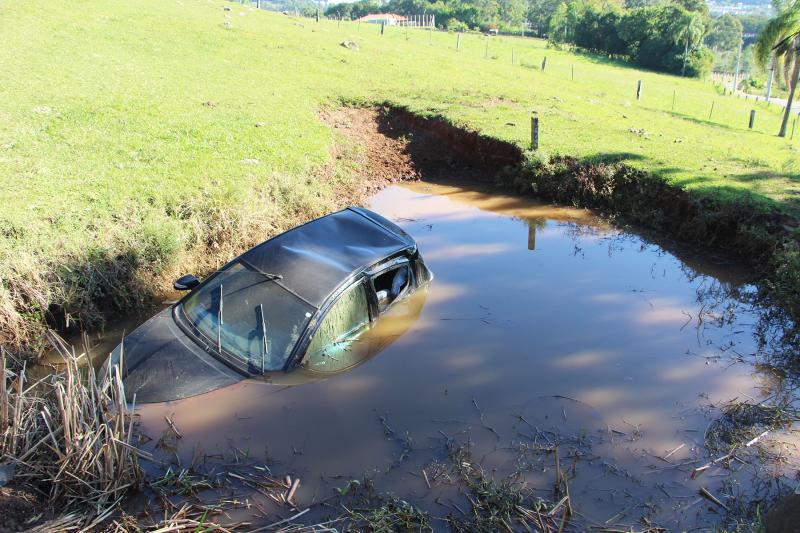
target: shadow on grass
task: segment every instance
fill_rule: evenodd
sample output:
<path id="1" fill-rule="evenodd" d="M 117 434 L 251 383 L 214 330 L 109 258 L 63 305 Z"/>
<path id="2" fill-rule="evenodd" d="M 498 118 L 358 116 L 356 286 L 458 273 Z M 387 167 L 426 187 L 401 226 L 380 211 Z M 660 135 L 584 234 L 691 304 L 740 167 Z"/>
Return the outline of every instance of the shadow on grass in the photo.
<path id="1" fill-rule="evenodd" d="M 586 156 L 583 160 L 584 162 L 594 164 L 613 164 L 634 161 L 638 161 L 647 159 L 643 155 L 631 152 L 610 152 L 606 153 L 597 153 Z"/>
<path id="2" fill-rule="evenodd" d="M 713 121 L 713 114 L 711 119 L 704 119 L 682 113 L 671 111 L 663 111 L 667 114 L 674 118 L 682 119 L 699 125 L 714 127 L 734 131 L 740 131 L 745 128 L 735 127 Z"/>
<path id="3" fill-rule="evenodd" d="M 741 186 L 729 185 L 714 185 L 709 183 L 714 179 L 710 174 L 697 174 L 689 178 L 682 178 L 676 182 L 679 186 L 692 189 L 692 193 L 709 199 L 758 207 L 762 211 L 779 210 L 795 218 L 800 218 L 800 196 L 779 200 L 769 196 L 758 189 L 770 187 L 765 182 L 776 179 L 784 179 L 800 183 L 800 175 L 764 169 L 733 175 L 725 175 L 728 180 L 742 184 Z M 658 176 L 669 182 L 673 181 L 673 177 L 686 175 L 687 169 L 676 167 L 667 167 L 651 171 Z"/>

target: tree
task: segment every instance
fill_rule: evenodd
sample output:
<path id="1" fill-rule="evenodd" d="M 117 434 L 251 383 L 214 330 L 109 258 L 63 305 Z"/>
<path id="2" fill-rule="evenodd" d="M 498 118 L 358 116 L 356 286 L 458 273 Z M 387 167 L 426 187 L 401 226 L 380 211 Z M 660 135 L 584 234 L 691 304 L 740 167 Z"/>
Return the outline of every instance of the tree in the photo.
<path id="1" fill-rule="evenodd" d="M 754 37 L 762 31 L 769 19 L 766 15 L 751 14 L 749 15 L 742 15 L 737 17 L 742 24 L 745 37 L 745 45 L 750 44 L 754 42 Z"/>
<path id="2" fill-rule="evenodd" d="M 561 2 L 550 18 L 549 27 L 549 40 L 555 43 L 563 43 L 567 42 L 567 36 L 569 19 L 569 7 L 565 2 Z"/>
<path id="3" fill-rule="evenodd" d="M 708 4 L 707 4 L 706 0 L 673 0 L 676 5 L 683 7 L 686 11 L 698 13 L 703 16 L 707 16 L 709 12 Z M 783 1 L 781 0 L 775 0 L 778 1 Z"/>
<path id="4" fill-rule="evenodd" d="M 514 28 L 520 28 L 525 21 L 526 13 L 526 5 L 524 0 L 499 0 L 500 14 L 502 21 L 508 26 Z"/>
<path id="5" fill-rule="evenodd" d="M 642 7 L 654 6 L 659 3 L 659 0 L 625 0 L 624 5 L 626 8 L 631 9 Z"/>
<path id="6" fill-rule="evenodd" d="M 676 43 L 681 42 L 685 42 L 681 74 L 685 76 L 687 62 L 689 57 L 690 47 L 700 42 L 705 32 L 705 27 L 703 23 L 702 18 L 697 12 L 691 11 L 684 11 L 679 19 L 675 21 L 676 27 L 674 34 Z"/>
<path id="7" fill-rule="evenodd" d="M 626 53 L 626 44 L 619 36 L 617 28 L 621 15 L 617 10 L 599 11 L 593 8 L 588 8 L 579 20 L 574 30 L 573 41 L 575 45 L 584 49 L 611 55 L 621 55 Z"/>
<path id="8" fill-rule="evenodd" d="M 721 16 L 713 18 L 711 22 L 711 28 L 705 40 L 706 44 L 712 48 L 719 51 L 730 51 L 738 49 L 743 33 L 743 24 L 738 18 L 727 13 Z"/>
<path id="9" fill-rule="evenodd" d="M 786 82 L 789 87 L 789 93 L 786 107 L 778 135 L 785 138 L 800 70 L 800 0 L 792 0 L 786 3 L 781 3 L 782 10 L 768 22 L 757 38 L 755 46 L 756 59 L 761 67 L 765 68 L 772 57 L 777 67 L 782 67 Z"/>
<path id="10" fill-rule="evenodd" d="M 528 19 L 536 29 L 539 37 L 543 37 L 548 30 L 550 25 L 551 19 L 561 2 L 561 0 L 531 0 L 529 4 L 528 15 Z"/>

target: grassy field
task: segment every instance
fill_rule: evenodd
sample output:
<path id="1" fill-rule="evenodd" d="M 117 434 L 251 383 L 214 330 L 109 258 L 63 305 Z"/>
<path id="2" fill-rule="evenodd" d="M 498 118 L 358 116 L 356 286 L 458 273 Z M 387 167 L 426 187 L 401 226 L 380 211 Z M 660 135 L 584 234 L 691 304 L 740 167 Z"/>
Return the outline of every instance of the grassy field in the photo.
<path id="1" fill-rule="evenodd" d="M 147 284 L 177 272 L 177 267 L 206 269 L 233 255 L 237 250 L 293 223 L 358 198 L 358 179 L 346 165 L 330 160 L 334 133 L 318 120 L 318 110 L 340 104 L 390 102 L 422 114 L 443 116 L 455 123 L 525 146 L 529 141 L 529 116 L 535 109 L 541 118 L 541 149 L 546 155 L 565 154 L 590 159 L 621 159 L 700 193 L 734 199 L 750 194 L 766 207 L 779 207 L 797 216 L 800 130 L 795 141 L 778 139 L 779 109 L 758 104 L 755 130 L 746 129 L 753 103 L 723 95 L 710 83 L 641 71 L 601 58 L 548 49 L 544 41 L 465 34 L 457 51 L 455 34 L 388 27 L 382 36 L 378 25 L 299 19 L 220 0 L 68 0 L 47 3 L 10 0 L 0 4 L 0 216 L 0 343 L 17 346 L 31 336 L 20 332 L 40 318 L 42 310 L 54 302 L 92 315 L 98 302 L 120 306 L 148 295 Z M 636 100 L 636 81 L 643 80 L 643 98 Z M 357 43 L 358 51 L 340 45 L 345 39 Z M 539 70 L 546 55 L 547 70 Z"/>

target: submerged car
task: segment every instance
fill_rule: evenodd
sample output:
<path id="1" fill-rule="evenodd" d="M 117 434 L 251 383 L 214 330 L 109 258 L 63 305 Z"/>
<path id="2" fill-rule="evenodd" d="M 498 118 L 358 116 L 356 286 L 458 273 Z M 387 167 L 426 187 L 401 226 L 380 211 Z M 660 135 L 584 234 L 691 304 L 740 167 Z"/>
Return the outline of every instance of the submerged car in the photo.
<path id="1" fill-rule="evenodd" d="M 340 372 L 355 364 L 355 357 L 344 356 L 384 313 L 433 279 L 412 238 L 394 223 L 368 209 L 351 207 L 315 220 L 285 232 L 243 253 L 202 282 L 190 274 L 177 280 L 174 288 L 191 292 L 129 334 L 111 354 L 107 369 L 120 369 L 128 402 L 147 403 L 175 400 L 201 394 L 251 378 L 278 375 L 299 369 L 324 374 Z"/>

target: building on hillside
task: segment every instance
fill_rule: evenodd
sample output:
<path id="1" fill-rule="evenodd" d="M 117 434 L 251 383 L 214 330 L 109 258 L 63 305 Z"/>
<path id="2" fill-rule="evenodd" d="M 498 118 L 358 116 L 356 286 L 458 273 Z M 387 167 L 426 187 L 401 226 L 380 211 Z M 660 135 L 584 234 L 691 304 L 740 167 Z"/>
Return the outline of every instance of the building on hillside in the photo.
<path id="1" fill-rule="evenodd" d="M 408 20 L 407 17 L 390 13 L 381 13 L 377 14 L 372 14 L 366 15 L 356 20 L 359 22 L 390 25 L 390 26 L 397 25 L 403 25 Z"/>

